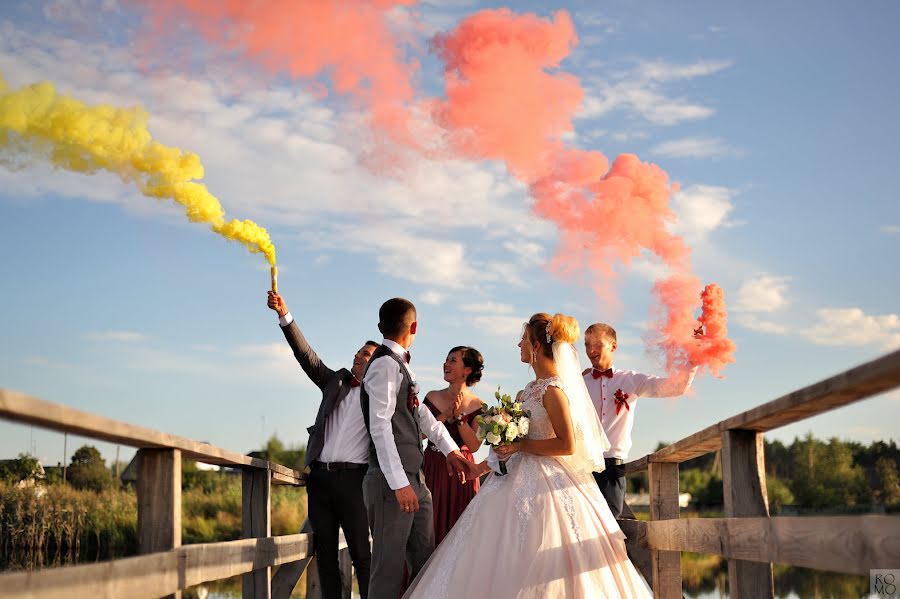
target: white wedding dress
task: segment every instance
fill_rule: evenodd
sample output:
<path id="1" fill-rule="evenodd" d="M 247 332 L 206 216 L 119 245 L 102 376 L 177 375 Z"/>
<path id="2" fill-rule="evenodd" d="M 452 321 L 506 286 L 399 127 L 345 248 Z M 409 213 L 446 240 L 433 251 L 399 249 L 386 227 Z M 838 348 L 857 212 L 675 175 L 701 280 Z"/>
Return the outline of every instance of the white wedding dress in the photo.
<path id="1" fill-rule="evenodd" d="M 508 475 L 491 475 L 406 592 L 405 598 L 440 599 L 480 599 L 611 598 L 651 597 L 650 590 L 627 557 L 623 534 L 590 473 L 572 468 L 565 458 L 539 456 L 521 452 L 512 455 L 507 462 Z M 523 393 L 524 408 L 531 411 L 529 439 L 546 439 L 556 436 L 542 401 L 549 385 L 563 387 L 558 377 L 529 382 Z"/>

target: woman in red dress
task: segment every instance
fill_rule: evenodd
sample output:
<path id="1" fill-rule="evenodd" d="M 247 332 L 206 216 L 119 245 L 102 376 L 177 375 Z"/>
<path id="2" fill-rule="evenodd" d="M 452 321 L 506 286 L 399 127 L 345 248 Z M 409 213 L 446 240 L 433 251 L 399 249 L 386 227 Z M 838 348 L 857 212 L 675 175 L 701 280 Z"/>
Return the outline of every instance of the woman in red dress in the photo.
<path id="1" fill-rule="evenodd" d="M 444 379 L 448 384 L 447 388 L 428 392 L 424 401 L 436 418 L 444 424 L 466 458 L 474 463 L 473 453 L 477 451 L 481 443 L 476 436 L 478 426 L 475 420 L 482 411 L 482 401 L 469 389 L 481 379 L 483 368 L 483 358 L 476 349 L 465 346 L 459 346 L 451 349 L 444 363 Z M 425 452 L 424 467 L 425 481 L 432 494 L 435 541 L 437 546 L 447 534 L 478 490 L 480 482 L 477 478 L 462 484 L 458 479 L 447 475 L 446 457 L 430 442 Z"/>

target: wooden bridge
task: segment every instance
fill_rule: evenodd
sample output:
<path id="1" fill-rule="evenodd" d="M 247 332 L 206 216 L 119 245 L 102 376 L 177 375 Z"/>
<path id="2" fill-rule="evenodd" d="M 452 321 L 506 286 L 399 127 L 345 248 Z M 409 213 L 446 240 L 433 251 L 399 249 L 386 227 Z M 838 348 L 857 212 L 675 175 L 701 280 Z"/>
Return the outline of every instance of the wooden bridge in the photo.
<path id="1" fill-rule="evenodd" d="M 762 433 L 900 387 L 900 350 L 719 422 L 625 466 L 628 473 L 648 471 L 651 498 L 649 522 L 634 521 L 629 509 L 620 524 L 628 537 L 629 553 L 652 585 L 656 598 L 682 597 L 680 554 L 683 550 L 727 557 L 730 597 L 753 599 L 774 597 L 772 563 L 866 575 L 870 569 L 900 568 L 900 516 L 769 517 Z M 313 560 L 311 532 L 272 537 L 270 491 L 273 484 L 304 485 L 303 473 L 203 443 L 136 426 L 0 389 L 0 418 L 138 448 L 139 472 L 137 482 L 138 556 L 98 563 L 0 574 L 0 594 L 33 599 L 65 597 L 73 599 L 178 597 L 185 588 L 241 574 L 244 598 L 287 598 L 301 573 L 307 571 L 307 598 L 320 596 Z M 242 469 L 242 540 L 182 546 L 181 541 L 181 458 Z M 725 518 L 679 518 L 679 463 L 721 448 Z M 350 596 L 350 559 L 345 546 L 340 556 L 345 598 Z"/>

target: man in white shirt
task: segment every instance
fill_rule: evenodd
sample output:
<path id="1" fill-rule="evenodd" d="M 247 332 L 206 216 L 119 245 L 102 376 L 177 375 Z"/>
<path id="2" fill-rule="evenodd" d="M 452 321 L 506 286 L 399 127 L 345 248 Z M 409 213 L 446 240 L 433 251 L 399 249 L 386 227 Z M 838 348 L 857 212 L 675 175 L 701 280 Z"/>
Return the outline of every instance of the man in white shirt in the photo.
<path id="1" fill-rule="evenodd" d="M 619 370 L 613 366 L 613 355 L 617 348 L 616 331 L 605 323 L 594 323 L 585 332 L 585 350 L 593 368 L 584 371 L 584 380 L 611 446 L 604 455 L 606 468 L 603 473 L 593 473 L 598 485 L 606 499 L 614 516 L 618 518 L 622 513 L 626 483 L 624 464 L 632 444 L 632 433 L 636 400 L 641 397 L 674 397 L 682 395 L 687 391 L 697 371 L 696 367 L 681 372 L 670 378 L 657 377 L 629 370 Z"/>
<path id="2" fill-rule="evenodd" d="M 338 556 L 339 528 L 343 529 L 353 565 L 356 570 L 361 597 L 367 599 L 371 560 L 368 519 L 362 493 L 363 478 L 368 467 L 369 439 L 360 407 L 360 383 L 365 368 L 379 344 L 369 340 L 355 353 L 351 370 L 343 368 L 335 371 L 327 367 L 309 345 L 280 295 L 269 290 L 267 305 L 278 313 L 280 326 L 298 362 L 314 384 L 322 390 L 322 398 L 314 425 L 308 428 L 309 436 L 306 453 L 306 465 L 311 469 L 307 479 L 308 519 L 312 529 L 316 560 L 323 596 L 328 599 L 342 599 L 342 590 Z"/>
<path id="3" fill-rule="evenodd" d="M 414 305 L 401 297 L 384 302 L 379 311 L 379 329 L 384 336 L 382 344 L 373 354 L 362 380 L 361 405 L 371 440 L 369 451 L 369 467 L 363 483 L 363 489 L 373 541 L 369 589 L 372 599 L 397 599 L 402 593 L 404 563 L 408 566 L 410 580 L 414 579 L 435 548 L 431 494 L 424 481 L 422 435 L 432 441 L 447 458 L 448 467 L 463 477 L 475 474 L 446 429 L 418 399 L 418 386 L 409 365 L 411 358 L 409 351 L 417 330 L 417 317 Z"/>

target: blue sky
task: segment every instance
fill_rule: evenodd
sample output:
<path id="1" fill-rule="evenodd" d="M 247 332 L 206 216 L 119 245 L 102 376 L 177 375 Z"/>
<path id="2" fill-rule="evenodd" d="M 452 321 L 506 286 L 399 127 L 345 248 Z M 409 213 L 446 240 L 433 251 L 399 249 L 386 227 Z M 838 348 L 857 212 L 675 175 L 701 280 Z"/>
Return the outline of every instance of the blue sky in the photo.
<path id="1" fill-rule="evenodd" d="M 860 10 L 848 3 L 589 2 L 517 3 L 514 9 L 548 15 L 559 8 L 570 11 L 582 42 L 562 67 L 580 77 L 586 93 L 572 142 L 609 156 L 630 151 L 663 167 L 683 188 L 671 202 L 680 219 L 674 230 L 689 239 L 698 276 L 725 288 L 730 309 L 729 329 L 738 351 L 723 380 L 701 375 L 688 398 L 639 402 L 632 459 L 753 406 L 900 347 L 900 211 L 897 194 L 900 187 L 900 80 L 896 75 L 900 4 L 877 0 Z M 650 286 L 659 269 L 648 260 L 620 269 L 618 309 L 600 303 L 588 288 L 554 274 L 546 266 L 557 240 L 555 228 L 530 215 L 527 194 L 497 163 L 420 162 L 391 180 L 368 172 L 353 156 L 352 111 L 344 102 L 308 96 L 305 85 L 217 65 L 149 74 L 130 35 L 137 16 L 113 1 L 56 0 L 48 2 L 4 2 L 0 8 L 0 72 L 12 88 L 44 79 L 86 102 L 146 106 L 155 139 L 198 153 L 207 168 L 204 180 L 231 216 L 253 219 L 270 230 L 279 255 L 281 293 L 316 349 L 332 367 L 346 366 L 362 340 L 377 337 L 377 306 L 398 294 L 417 302 L 421 329 L 413 348 L 414 365 L 425 389 L 441 386 L 441 363 L 449 347 L 465 343 L 481 350 L 487 360 L 484 381 L 474 389 L 487 398 L 498 383 L 508 390 L 520 389 L 531 375 L 517 360 L 518 325 L 535 311 L 569 312 L 583 324 L 606 320 L 620 331 L 616 366 L 661 373 L 643 342 L 652 302 Z M 186 220 L 177 207 L 143 197 L 113 175 L 65 173 L 4 155 L 0 165 L 0 331 L 0 386 L 95 413 L 247 452 L 274 433 L 290 445 L 304 443 L 320 397 L 293 361 L 264 299 L 269 275 L 264 260 Z M 900 437 L 900 393 L 896 392 L 776 431 L 769 436 L 788 441 L 807 432 L 867 442 Z M 32 450 L 48 464 L 62 460 L 62 436 L 4 422 L 0 424 L 0 458 Z M 426 33 L 452 28 L 462 15 L 501 4 L 434 0 L 414 9 Z M 423 55 L 419 84 L 426 93 L 439 94 L 437 61 Z M 99 444 L 108 460 L 116 448 Z M 83 441 L 70 438 L 69 453 Z"/>

